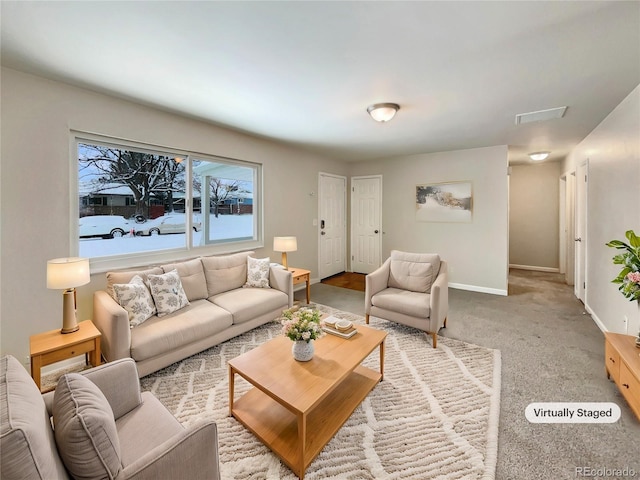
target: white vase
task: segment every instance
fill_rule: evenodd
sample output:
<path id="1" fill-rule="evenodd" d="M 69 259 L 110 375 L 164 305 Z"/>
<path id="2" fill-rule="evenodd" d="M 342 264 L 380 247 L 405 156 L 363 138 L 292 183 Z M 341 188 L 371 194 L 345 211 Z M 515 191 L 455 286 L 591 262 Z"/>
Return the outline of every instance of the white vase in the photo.
<path id="1" fill-rule="evenodd" d="M 308 342 L 303 340 L 298 341 L 294 341 L 292 348 L 292 353 L 295 360 L 303 362 L 308 361 L 312 359 L 314 354 L 314 346 L 311 340 Z"/>

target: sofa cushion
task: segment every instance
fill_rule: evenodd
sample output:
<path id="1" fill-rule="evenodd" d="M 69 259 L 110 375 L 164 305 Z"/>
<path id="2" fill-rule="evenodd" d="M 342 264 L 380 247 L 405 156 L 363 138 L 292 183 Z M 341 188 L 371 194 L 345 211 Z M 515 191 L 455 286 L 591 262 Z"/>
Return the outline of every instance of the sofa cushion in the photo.
<path id="1" fill-rule="evenodd" d="M 53 414 L 55 430 L 55 437 L 58 449 L 66 467 L 75 479 L 114 479 L 122 468 L 120 454 L 120 448 L 114 415 L 112 409 L 101 390 L 87 378 L 77 373 L 69 373 L 61 377 L 55 390 L 53 405 Z"/>
<path id="2" fill-rule="evenodd" d="M 131 356 L 137 362 L 160 355 L 216 334 L 232 325 L 232 317 L 230 313 L 206 300 L 196 300 L 180 310 L 162 317 L 153 317 L 138 327 L 131 330 L 131 346 L 130 350 Z"/>
<path id="3" fill-rule="evenodd" d="M 150 392 L 142 392 L 142 401 L 138 408 L 119 418 L 116 421 L 121 449 L 122 462 L 124 466 L 129 466 L 156 448 L 166 451 L 166 446 L 161 446 L 170 438 L 184 435 L 185 429 L 162 403 Z M 189 458 L 185 455 L 185 461 L 190 462 L 198 461 L 197 459 Z M 191 480 L 192 477 L 182 476 L 184 480 Z M 182 480 L 178 478 L 174 480 Z"/>
<path id="4" fill-rule="evenodd" d="M 270 258 L 257 259 L 252 257 L 247 257 L 247 280 L 243 287 L 270 288 L 269 282 L 270 268 Z"/>
<path id="5" fill-rule="evenodd" d="M 247 277 L 247 257 L 255 252 L 241 252 L 235 254 L 220 256 L 201 257 L 201 259 L 204 269 L 209 297 L 224 292 L 242 287 L 246 283 Z"/>
<path id="6" fill-rule="evenodd" d="M 124 308 L 128 313 L 129 323 L 132 328 L 142 323 L 157 312 L 153 297 L 144 281 L 139 275 L 135 275 L 128 284 L 114 284 L 113 287 L 118 304 Z"/>
<path id="7" fill-rule="evenodd" d="M 164 265 L 162 267 L 165 273 L 175 270 L 177 271 L 188 300 L 192 301 L 200 299 L 206 299 L 208 295 L 206 280 L 201 260 L 198 258 L 192 260 Z"/>
<path id="8" fill-rule="evenodd" d="M 179 310 L 190 303 L 183 288 L 179 274 L 175 269 L 167 273 L 159 275 L 148 274 L 148 280 L 150 288 L 156 307 L 158 318 Z"/>
<path id="9" fill-rule="evenodd" d="M 396 312 L 415 317 L 426 318 L 430 317 L 430 294 L 421 293 L 403 289 L 388 288 L 378 293 L 371 298 L 372 305 L 376 307 Z"/>
<path id="10" fill-rule="evenodd" d="M 107 278 L 107 284 L 106 291 L 113 299 L 117 301 L 113 287 L 114 284 L 124 284 L 129 283 L 134 276 L 139 275 L 146 283 L 148 274 L 162 274 L 164 270 L 160 267 L 154 267 L 146 269 L 125 271 L 107 272 L 106 276 Z"/>
<path id="11" fill-rule="evenodd" d="M 221 293 L 208 299 L 233 315 L 233 324 L 239 324 L 251 320 L 271 311 L 288 307 L 288 296 L 282 292 L 275 289 L 253 288 L 244 288 Z"/>
<path id="12" fill-rule="evenodd" d="M 42 395 L 24 367 L 13 356 L 5 356 L 0 359 L 0 406 L 1 420 L 0 427 L 1 477 L 8 479 L 34 479 L 43 480 L 68 478 L 65 469 L 57 452 L 55 440 L 48 413 Z"/>
<path id="13" fill-rule="evenodd" d="M 388 286 L 390 287 L 417 292 L 426 293 L 430 292 L 431 286 L 436 278 L 440 268 L 440 257 L 436 254 L 425 254 L 401 252 L 395 250 L 391 252 L 390 272 Z"/>

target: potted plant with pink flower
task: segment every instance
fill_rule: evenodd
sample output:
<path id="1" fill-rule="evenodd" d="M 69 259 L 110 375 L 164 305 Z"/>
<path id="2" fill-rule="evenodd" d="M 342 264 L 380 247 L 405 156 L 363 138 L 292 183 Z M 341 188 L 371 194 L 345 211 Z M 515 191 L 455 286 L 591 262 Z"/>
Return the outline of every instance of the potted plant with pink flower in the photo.
<path id="1" fill-rule="evenodd" d="M 624 250 L 624 252 L 613 256 L 613 263 L 617 265 L 622 265 L 622 269 L 616 278 L 612 280 L 613 283 L 620 284 L 618 288 L 625 297 L 632 301 L 637 301 L 640 309 L 640 239 L 632 229 L 624 233 L 628 243 L 618 240 L 612 240 L 605 245 L 620 250 Z M 640 347 L 640 331 L 636 340 L 636 346 Z"/>
<path id="2" fill-rule="evenodd" d="M 313 358 L 314 348 L 312 341 L 320 338 L 326 334 L 320 325 L 321 314 L 317 309 L 305 308 L 300 308 L 298 311 L 286 310 L 283 312 L 281 322 L 283 334 L 293 341 L 292 353 L 295 359 L 299 361 L 308 361 Z"/>

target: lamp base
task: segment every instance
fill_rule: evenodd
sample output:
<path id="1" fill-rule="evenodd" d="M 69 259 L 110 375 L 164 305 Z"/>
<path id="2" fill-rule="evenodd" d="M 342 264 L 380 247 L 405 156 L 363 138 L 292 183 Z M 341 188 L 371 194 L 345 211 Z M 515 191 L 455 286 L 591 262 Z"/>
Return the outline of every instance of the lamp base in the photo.
<path id="1" fill-rule="evenodd" d="M 287 258 L 287 252 L 282 252 L 282 263 L 285 270 L 290 270 L 288 269 Z"/>
<path id="2" fill-rule="evenodd" d="M 63 292 L 63 326 L 61 330 L 62 334 L 72 333 L 79 330 L 76 316 L 75 299 L 75 289 L 68 289 Z"/>

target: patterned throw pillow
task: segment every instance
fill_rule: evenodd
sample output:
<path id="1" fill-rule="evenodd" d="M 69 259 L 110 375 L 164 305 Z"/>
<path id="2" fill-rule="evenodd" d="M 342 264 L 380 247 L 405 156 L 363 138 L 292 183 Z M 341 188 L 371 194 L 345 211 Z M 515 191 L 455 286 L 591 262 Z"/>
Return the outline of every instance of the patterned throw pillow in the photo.
<path id="1" fill-rule="evenodd" d="M 136 327 L 151 317 L 156 314 L 156 306 L 149 290 L 143 280 L 139 275 L 135 275 L 128 284 L 114 284 L 113 288 L 117 302 L 128 312 L 130 328 Z"/>
<path id="2" fill-rule="evenodd" d="M 251 257 L 247 257 L 247 281 L 244 286 L 245 287 L 270 288 L 269 282 L 270 264 L 270 258 L 258 259 Z"/>
<path id="3" fill-rule="evenodd" d="M 169 272 L 161 275 L 148 275 L 148 279 L 151 291 L 158 313 L 158 318 L 178 310 L 190 304 L 184 290 L 177 270 L 173 270 Z"/>

